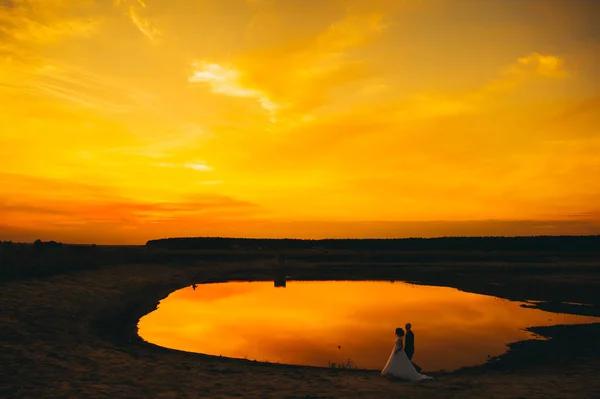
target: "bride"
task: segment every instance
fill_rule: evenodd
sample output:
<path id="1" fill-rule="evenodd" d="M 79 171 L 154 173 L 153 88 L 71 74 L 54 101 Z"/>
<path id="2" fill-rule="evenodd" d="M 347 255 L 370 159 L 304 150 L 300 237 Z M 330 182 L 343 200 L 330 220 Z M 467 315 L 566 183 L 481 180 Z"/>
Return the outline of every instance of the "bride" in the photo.
<path id="1" fill-rule="evenodd" d="M 384 368 L 381 373 L 382 375 L 391 376 L 407 380 L 415 381 L 427 379 L 431 379 L 433 378 L 417 372 L 411 361 L 408 358 L 403 349 L 403 338 L 405 334 L 403 328 L 397 328 L 396 330 L 397 340 L 390 356 Z"/>

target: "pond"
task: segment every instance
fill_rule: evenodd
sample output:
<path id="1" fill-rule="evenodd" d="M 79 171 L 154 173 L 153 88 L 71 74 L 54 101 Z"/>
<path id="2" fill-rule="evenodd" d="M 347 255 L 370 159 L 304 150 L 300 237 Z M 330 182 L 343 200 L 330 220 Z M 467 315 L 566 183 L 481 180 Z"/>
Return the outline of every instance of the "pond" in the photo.
<path id="1" fill-rule="evenodd" d="M 426 371 L 453 370 L 461 367 L 482 364 L 489 358 L 507 352 L 507 343 L 540 337 L 524 330 L 528 327 L 599 322 L 599 318 L 555 313 L 520 306 L 526 304 L 483 295 L 469 293 L 446 287 L 422 286 L 399 282 L 365 281 L 292 281 L 275 283 L 271 282 L 231 282 L 196 285 L 175 291 L 159 303 L 158 309 L 141 318 L 138 325 L 140 337 L 146 341 L 168 348 L 213 355 L 290 364 L 328 367 L 331 363 L 344 364 L 364 369 L 380 369 L 385 365 L 395 340 L 394 330 L 410 321 L 415 337 L 415 353 L 413 361 Z"/>

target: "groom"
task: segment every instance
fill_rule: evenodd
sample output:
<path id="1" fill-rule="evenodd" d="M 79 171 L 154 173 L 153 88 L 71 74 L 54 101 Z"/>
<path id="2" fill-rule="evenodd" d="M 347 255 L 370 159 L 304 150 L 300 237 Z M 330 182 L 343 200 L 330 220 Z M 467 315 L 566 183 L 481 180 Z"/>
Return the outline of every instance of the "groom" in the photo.
<path id="1" fill-rule="evenodd" d="M 412 327 L 410 323 L 407 323 L 405 326 L 406 331 L 405 344 L 404 350 L 408 358 L 412 363 L 412 359 L 414 354 L 415 347 L 414 349 L 414 334 L 412 331 L 411 327 Z M 419 373 L 421 371 L 421 367 L 413 363 L 413 364 L 415 368 Z"/>

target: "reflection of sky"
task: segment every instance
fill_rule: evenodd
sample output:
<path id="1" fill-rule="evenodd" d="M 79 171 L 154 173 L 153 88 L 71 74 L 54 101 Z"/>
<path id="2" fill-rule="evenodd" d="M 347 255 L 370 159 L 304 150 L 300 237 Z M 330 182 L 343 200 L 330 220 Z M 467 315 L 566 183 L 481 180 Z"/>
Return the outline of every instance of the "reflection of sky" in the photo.
<path id="1" fill-rule="evenodd" d="M 209 354 L 295 364 L 326 366 L 328 361 L 339 362 L 350 359 L 361 368 L 380 369 L 385 363 L 395 341 L 394 329 L 412 322 L 416 349 L 413 361 L 427 370 L 452 369 L 484 362 L 489 355 L 494 356 L 504 353 L 507 343 L 534 337 L 522 329 L 531 326 L 586 323 L 599 320 L 592 317 L 557 314 L 521 307 L 516 303 L 493 297 L 462 292 L 452 288 L 424 286 L 385 282 L 293 282 L 287 282 L 287 288 L 273 288 L 273 282 L 246 283 L 241 282 L 199 285 L 195 291 L 190 287 L 174 292 L 161 302 L 157 310 L 143 317 L 139 323 L 139 334 L 145 340 L 165 347 Z"/>

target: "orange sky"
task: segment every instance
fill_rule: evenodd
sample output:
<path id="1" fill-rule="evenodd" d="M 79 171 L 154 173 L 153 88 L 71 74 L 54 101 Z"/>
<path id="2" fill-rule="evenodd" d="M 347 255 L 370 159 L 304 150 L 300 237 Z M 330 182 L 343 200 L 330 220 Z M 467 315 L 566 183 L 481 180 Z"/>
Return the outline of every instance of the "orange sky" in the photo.
<path id="1" fill-rule="evenodd" d="M 134 243 L 165 236 L 220 235 L 258 237 L 384 237 L 497 234 L 600 234 L 600 77 L 600 30 L 596 20 L 600 3 L 587 0 L 454 1 L 448 0 L 116 0 L 0 0 L 0 239 L 32 241 L 37 238 L 75 242 Z"/>

